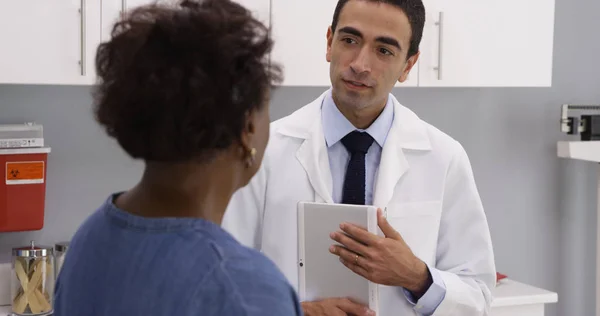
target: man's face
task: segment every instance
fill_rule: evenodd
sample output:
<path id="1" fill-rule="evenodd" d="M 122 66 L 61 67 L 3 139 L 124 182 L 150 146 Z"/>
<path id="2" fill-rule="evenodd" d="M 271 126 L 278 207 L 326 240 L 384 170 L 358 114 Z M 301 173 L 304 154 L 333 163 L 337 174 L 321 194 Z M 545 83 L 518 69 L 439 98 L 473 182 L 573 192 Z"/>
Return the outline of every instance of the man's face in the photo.
<path id="1" fill-rule="evenodd" d="M 390 4 L 358 0 L 350 0 L 341 11 L 335 33 L 328 29 L 327 60 L 330 64 L 330 75 L 332 83 L 333 95 L 337 105 L 356 110 L 372 106 L 383 107 L 389 94 L 397 81 L 403 82 L 407 79 L 408 73 L 417 60 L 418 54 L 406 60 L 411 38 L 411 28 L 406 14 L 399 8 Z"/>

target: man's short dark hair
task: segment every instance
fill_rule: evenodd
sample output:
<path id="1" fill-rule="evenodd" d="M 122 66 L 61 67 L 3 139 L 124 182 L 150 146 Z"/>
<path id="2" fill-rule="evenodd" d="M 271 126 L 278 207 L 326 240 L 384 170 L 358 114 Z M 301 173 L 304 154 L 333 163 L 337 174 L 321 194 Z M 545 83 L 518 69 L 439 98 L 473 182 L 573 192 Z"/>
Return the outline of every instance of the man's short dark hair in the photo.
<path id="1" fill-rule="evenodd" d="M 171 162 L 190 161 L 226 148 L 239 141 L 245 126 L 248 114 L 254 110 L 260 110 L 268 100 L 270 88 L 282 80 L 279 66 L 270 64 L 268 56 L 273 44 L 267 27 L 254 18 L 249 10 L 230 0 L 183 0 L 174 5 L 154 4 L 136 8 L 114 25 L 111 39 L 99 46 L 96 57 L 96 66 L 99 82 L 94 92 L 94 111 L 97 120 L 130 156 L 148 161 Z"/>
<path id="2" fill-rule="evenodd" d="M 410 46 L 407 55 L 408 58 L 418 53 L 420 44 L 422 37 L 425 21 L 425 9 L 422 0 L 360 0 L 363 1 L 385 3 L 393 5 L 399 8 L 407 15 L 411 28 L 411 37 Z M 332 26 L 332 32 L 335 33 L 341 11 L 349 0 L 338 0 L 334 13 L 331 28 Z"/>

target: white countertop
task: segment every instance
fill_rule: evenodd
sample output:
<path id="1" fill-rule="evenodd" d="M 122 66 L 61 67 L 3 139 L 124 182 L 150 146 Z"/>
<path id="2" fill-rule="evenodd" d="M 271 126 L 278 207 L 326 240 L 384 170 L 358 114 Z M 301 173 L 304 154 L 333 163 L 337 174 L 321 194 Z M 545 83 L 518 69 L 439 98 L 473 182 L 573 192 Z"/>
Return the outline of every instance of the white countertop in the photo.
<path id="1" fill-rule="evenodd" d="M 9 306 L 0 306 L 0 316 L 10 316 L 9 314 L 11 311 L 11 307 Z"/>
<path id="2" fill-rule="evenodd" d="M 505 279 L 500 281 L 500 282 L 494 290 L 494 300 L 491 307 L 517 306 L 518 305 L 536 304 L 555 303 L 558 299 L 557 293 L 546 290 L 528 285 L 509 279 Z M 0 306 L 0 316 L 7 316 L 10 312 L 10 306 Z"/>
<path id="3" fill-rule="evenodd" d="M 509 279 L 502 279 L 493 291 L 494 299 L 492 303 L 492 307 L 513 306 L 519 305 L 534 304 L 556 303 L 558 300 L 558 294 L 550 291 L 525 284 Z"/>

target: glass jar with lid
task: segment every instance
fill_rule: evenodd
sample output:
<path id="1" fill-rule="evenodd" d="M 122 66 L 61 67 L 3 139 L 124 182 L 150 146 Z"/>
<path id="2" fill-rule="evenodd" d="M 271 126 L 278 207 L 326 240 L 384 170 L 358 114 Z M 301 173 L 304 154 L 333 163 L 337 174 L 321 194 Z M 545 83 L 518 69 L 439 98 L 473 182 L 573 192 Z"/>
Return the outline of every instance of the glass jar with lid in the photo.
<path id="1" fill-rule="evenodd" d="M 55 252 L 56 272 L 56 277 L 58 280 L 58 275 L 61 269 L 64 262 L 65 257 L 70 244 L 69 242 L 60 242 L 55 244 L 55 249 L 54 247 Z"/>
<path id="2" fill-rule="evenodd" d="M 49 315 L 53 313 L 53 300 L 55 280 L 55 273 L 53 247 L 35 245 L 33 241 L 28 246 L 12 249 L 11 298 L 12 313 L 19 316 L 42 315 Z"/>

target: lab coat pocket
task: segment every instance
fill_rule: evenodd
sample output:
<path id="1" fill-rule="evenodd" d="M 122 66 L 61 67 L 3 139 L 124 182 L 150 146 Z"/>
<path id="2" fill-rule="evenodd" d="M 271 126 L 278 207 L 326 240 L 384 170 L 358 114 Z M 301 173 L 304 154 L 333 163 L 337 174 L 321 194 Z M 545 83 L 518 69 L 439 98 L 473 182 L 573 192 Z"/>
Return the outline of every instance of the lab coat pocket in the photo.
<path id="1" fill-rule="evenodd" d="M 418 202 L 397 203 L 388 205 L 385 213 L 388 221 L 393 228 L 398 231 L 404 240 L 411 249 L 415 255 L 428 264 L 434 264 L 438 238 L 441 213 L 441 201 L 420 201 Z"/>

